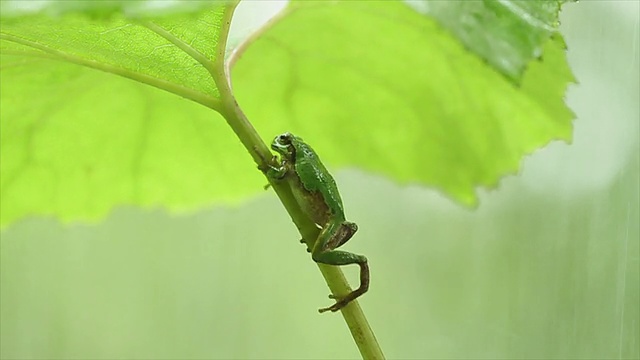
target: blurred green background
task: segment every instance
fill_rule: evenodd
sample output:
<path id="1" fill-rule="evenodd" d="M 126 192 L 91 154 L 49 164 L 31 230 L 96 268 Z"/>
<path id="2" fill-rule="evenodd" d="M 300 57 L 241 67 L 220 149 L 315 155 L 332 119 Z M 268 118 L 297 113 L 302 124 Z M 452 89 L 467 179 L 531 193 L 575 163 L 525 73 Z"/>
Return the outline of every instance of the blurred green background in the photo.
<path id="1" fill-rule="evenodd" d="M 350 220 L 357 222 L 361 229 L 345 249 L 369 256 L 372 272 L 372 288 L 360 301 L 388 358 L 488 359 L 543 358 L 636 359 L 640 357 L 639 238 L 639 97 L 639 1 L 585 1 L 565 6 L 561 27 L 569 47 L 568 57 L 580 84 L 569 89 L 567 101 L 577 114 L 574 144 L 555 143 L 525 159 L 521 175 L 504 178 L 499 189 L 481 192 L 481 205 L 477 210 L 464 209 L 434 191 L 418 187 L 400 187 L 385 179 L 350 169 L 336 172 Z M 4 359 L 68 359 L 309 358 L 355 358 L 359 356 L 340 314 L 317 314 L 317 308 L 331 304 L 321 275 L 298 241 L 295 228 L 271 191 L 238 207 L 217 207 L 182 216 L 122 207 L 100 224 L 63 226 L 54 220 L 38 218 L 21 221 L 1 233 L 0 355 Z M 348 275 L 356 281 L 357 268 L 347 269 Z"/>

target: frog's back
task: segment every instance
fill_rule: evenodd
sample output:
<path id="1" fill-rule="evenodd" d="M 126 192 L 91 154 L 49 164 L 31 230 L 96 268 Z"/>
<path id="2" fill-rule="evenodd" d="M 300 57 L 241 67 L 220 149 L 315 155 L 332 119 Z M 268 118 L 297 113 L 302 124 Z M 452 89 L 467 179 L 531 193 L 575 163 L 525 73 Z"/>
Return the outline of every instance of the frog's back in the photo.
<path id="1" fill-rule="evenodd" d="M 296 152 L 304 152 L 304 156 L 299 156 L 303 154 L 296 154 L 295 168 L 305 190 L 311 193 L 318 193 L 323 197 L 324 201 L 327 205 L 331 215 L 342 217 L 344 212 L 341 198 L 335 181 L 319 159 L 317 155 L 309 145 L 303 143 L 296 147 Z"/>

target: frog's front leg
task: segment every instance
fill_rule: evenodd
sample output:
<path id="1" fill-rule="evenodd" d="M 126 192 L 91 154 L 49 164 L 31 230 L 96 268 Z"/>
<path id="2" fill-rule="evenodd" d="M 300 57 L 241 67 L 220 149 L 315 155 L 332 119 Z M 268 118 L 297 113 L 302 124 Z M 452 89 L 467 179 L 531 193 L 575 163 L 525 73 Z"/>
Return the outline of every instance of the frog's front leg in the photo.
<path id="1" fill-rule="evenodd" d="M 345 296 L 339 298 L 330 296 L 338 301 L 330 307 L 319 309 L 319 312 L 331 311 L 334 312 L 339 310 L 358 297 L 367 292 L 369 285 L 369 271 L 366 257 L 344 251 L 334 250 L 349 240 L 357 230 L 357 224 L 350 222 L 344 221 L 330 223 L 322 230 L 312 250 L 312 257 L 315 262 L 337 266 L 353 264 L 358 264 L 360 267 L 360 286 Z"/>
<path id="2" fill-rule="evenodd" d="M 290 169 L 289 163 L 283 160 L 276 166 L 270 165 L 265 169 L 263 170 L 268 178 L 274 180 L 279 181 L 285 178 Z M 269 186 L 267 184 L 266 188 Z M 275 162 L 275 156 L 274 159 Z"/>

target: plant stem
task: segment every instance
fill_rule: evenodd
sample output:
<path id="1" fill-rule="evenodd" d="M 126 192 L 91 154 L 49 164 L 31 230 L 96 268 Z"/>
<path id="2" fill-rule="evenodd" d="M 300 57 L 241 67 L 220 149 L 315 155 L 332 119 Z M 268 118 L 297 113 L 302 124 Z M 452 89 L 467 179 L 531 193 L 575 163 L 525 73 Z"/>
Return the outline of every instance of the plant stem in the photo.
<path id="1" fill-rule="evenodd" d="M 229 69 L 225 64 L 225 58 L 226 42 L 232 17 L 238 2 L 236 1 L 227 5 L 224 14 L 214 68 L 211 74 L 221 94 L 222 108 L 218 109 L 260 168 L 265 168 L 265 161 L 270 161 L 272 155 L 268 148 L 241 110 L 235 99 L 230 84 Z M 363 359 L 385 359 L 382 352 L 364 314 L 357 301 L 353 301 L 340 310 L 358 347 Z M 312 246 L 320 231 L 311 220 L 306 217 L 295 200 L 289 187 L 285 184 L 271 181 L 267 178 L 302 236 L 307 242 L 308 246 Z M 348 294 L 351 289 L 340 267 L 318 264 L 320 270 L 332 294 L 339 296 Z"/>

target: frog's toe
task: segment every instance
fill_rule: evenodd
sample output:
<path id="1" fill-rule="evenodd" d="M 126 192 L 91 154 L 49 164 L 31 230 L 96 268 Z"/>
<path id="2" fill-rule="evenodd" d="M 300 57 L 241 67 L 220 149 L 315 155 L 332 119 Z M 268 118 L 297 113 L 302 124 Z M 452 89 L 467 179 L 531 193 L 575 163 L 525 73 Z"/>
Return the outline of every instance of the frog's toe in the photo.
<path id="1" fill-rule="evenodd" d="M 323 313 L 328 311 L 335 312 L 339 310 L 341 308 L 337 307 L 336 308 L 337 303 L 329 307 L 318 309 L 319 313 Z"/>
<path id="2" fill-rule="evenodd" d="M 319 309 L 319 312 L 322 313 L 329 311 L 333 312 L 337 312 L 338 311 L 348 304 L 348 301 L 338 300 L 336 303 L 329 307 Z M 335 299 L 335 297 L 332 297 L 333 295 L 328 296 Z"/>

